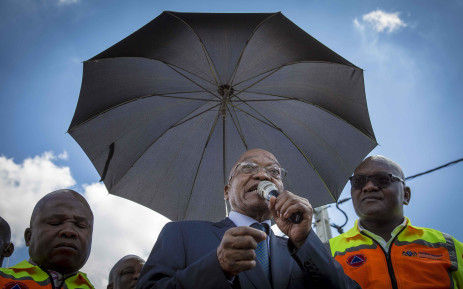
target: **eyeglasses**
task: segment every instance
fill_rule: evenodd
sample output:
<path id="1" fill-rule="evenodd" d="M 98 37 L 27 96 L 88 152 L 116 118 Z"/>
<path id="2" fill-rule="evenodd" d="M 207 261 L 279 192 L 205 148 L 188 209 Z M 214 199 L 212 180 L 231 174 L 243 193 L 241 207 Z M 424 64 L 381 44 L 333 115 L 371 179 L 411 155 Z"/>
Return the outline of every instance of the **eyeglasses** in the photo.
<path id="1" fill-rule="evenodd" d="M 398 181 L 403 182 L 401 183 L 405 184 L 404 180 L 401 179 L 401 178 L 391 174 L 385 173 L 376 173 L 378 174 L 370 175 L 354 175 L 350 177 L 349 178 L 351 185 L 353 189 L 361 189 L 367 184 L 370 179 L 374 185 L 381 188 L 385 188 L 389 186 L 391 182 Z"/>
<path id="2" fill-rule="evenodd" d="M 229 179 L 229 183 L 235 175 L 244 174 L 257 174 L 262 168 L 266 173 L 266 174 L 275 179 L 282 179 L 287 175 L 287 171 L 284 169 L 276 165 L 274 165 L 266 167 L 262 167 L 257 164 L 253 162 L 240 162 L 235 168 L 232 174 Z"/>

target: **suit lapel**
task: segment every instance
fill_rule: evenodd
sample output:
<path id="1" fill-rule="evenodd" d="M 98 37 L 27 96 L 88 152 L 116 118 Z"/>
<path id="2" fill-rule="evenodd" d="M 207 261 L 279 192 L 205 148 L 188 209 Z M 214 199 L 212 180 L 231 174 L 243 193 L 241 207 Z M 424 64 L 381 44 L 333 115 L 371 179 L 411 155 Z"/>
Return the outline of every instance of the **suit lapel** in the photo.
<path id="1" fill-rule="evenodd" d="M 287 246 L 287 242 L 277 237 L 271 231 L 270 238 L 270 257 L 272 278 L 273 284 L 273 288 L 288 288 L 292 267 L 294 263 L 289 253 Z"/>

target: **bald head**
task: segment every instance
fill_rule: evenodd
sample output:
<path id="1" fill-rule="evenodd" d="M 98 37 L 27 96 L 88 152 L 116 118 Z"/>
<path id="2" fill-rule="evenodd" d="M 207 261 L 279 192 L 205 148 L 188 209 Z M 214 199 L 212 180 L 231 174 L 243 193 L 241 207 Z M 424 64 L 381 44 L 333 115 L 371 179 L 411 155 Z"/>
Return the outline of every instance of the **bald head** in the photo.
<path id="1" fill-rule="evenodd" d="M 76 192 L 76 191 L 68 189 L 60 189 L 47 194 L 38 201 L 33 210 L 30 221 L 30 225 L 32 228 L 32 224 L 34 220 L 37 216 L 43 206 L 51 200 L 58 198 L 62 198 L 67 196 L 75 199 L 79 202 L 81 203 L 87 208 L 93 219 L 93 214 L 90 207 L 88 203 L 83 196 Z"/>
<path id="2" fill-rule="evenodd" d="M 0 267 L 2 266 L 4 257 L 10 257 L 14 250 L 14 246 L 11 242 L 11 230 L 9 225 L 1 216 L 0 219 Z"/>
<path id="3" fill-rule="evenodd" d="M 357 171 L 368 163 L 374 163 L 383 164 L 389 167 L 394 173 L 394 174 L 398 176 L 403 180 L 405 179 L 404 174 L 401 168 L 397 163 L 390 159 L 384 156 L 380 155 L 374 155 L 368 157 L 359 164 L 355 170 L 356 171 Z"/>
<path id="4" fill-rule="evenodd" d="M 79 194 L 72 190 L 64 189 L 52 192 L 40 199 L 34 208 L 30 222 L 30 227 L 25 230 L 24 237 L 29 250 L 30 259 L 36 264 L 45 269 L 53 270 L 65 274 L 77 272 L 86 262 L 90 254 L 93 228 L 93 214 L 86 200 Z"/>
<path id="5" fill-rule="evenodd" d="M 144 264 L 145 264 L 145 260 L 138 256 L 134 255 L 128 255 L 123 257 L 115 264 L 111 270 L 109 275 L 109 279 L 107 289 L 122 289 L 135 288 L 135 286 L 138 281 L 139 275 Z"/>
<path id="6" fill-rule="evenodd" d="M 270 158 L 274 159 L 275 163 L 279 166 L 280 166 L 276 158 L 272 153 L 265 150 L 264 149 L 254 148 L 255 149 L 251 149 L 243 153 L 235 163 L 230 171 L 229 176 L 229 181 L 230 181 L 233 174 L 237 165 L 242 162 L 248 159 L 252 159 L 253 157 L 258 155 L 260 154 L 264 154 L 268 156 Z"/>
<path id="7" fill-rule="evenodd" d="M 1 216 L 0 218 L 0 239 L 6 242 L 9 242 L 11 238 L 11 230 L 9 225 Z"/>

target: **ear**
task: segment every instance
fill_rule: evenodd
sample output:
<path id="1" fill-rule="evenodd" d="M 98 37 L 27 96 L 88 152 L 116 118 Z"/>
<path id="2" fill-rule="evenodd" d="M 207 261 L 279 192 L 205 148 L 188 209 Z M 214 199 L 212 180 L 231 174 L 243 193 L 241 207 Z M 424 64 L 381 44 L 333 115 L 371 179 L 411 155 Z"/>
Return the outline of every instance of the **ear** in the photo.
<path id="1" fill-rule="evenodd" d="M 30 241 L 32 232 L 31 228 L 26 228 L 25 232 L 24 233 L 24 239 L 27 247 L 28 246 L 29 248 L 30 244 Z"/>
<path id="2" fill-rule="evenodd" d="M 403 203 L 404 205 L 408 205 L 410 201 L 411 197 L 411 191 L 410 187 L 406 186 L 404 186 L 404 199 Z"/>
<path id="3" fill-rule="evenodd" d="M 11 241 L 2 253 L 2 256 L 5 257 L 10 257 L 14 251 L 14 245 Z"/>
<path id="4" fill-rule="evenodd" d="M 224 198 L 225 200 L 229 200 L 229 192 L 230 186 L 228 183 L 226 186 L 225 184 L 224 191 Z"/>

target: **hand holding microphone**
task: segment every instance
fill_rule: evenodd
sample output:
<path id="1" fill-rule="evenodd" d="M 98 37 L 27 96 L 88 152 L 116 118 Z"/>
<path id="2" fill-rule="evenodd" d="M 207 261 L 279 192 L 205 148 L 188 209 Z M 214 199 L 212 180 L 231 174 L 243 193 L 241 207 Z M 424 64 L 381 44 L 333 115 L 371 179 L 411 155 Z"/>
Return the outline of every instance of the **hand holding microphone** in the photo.
<path id="1" fill-rule="evenodd" d="M 278 197 L 280 193 L 277 188 L 272 182 L 268 181 L 261 181 L 258 185 L 257 191 L 260 196 L 265 199 L 269 201 L 272 196 L 277 197 Z M 293 224 L 297 224 L 301 223 L 302 219 L 303 219 L 302 214 L 299 212 L 292 214 L 289 218 L 289 219 Z"/>

